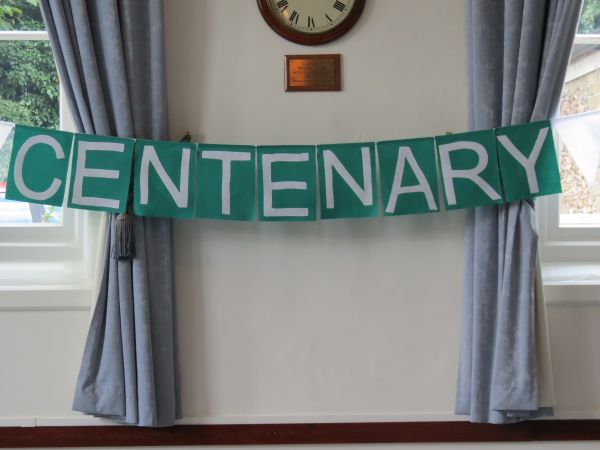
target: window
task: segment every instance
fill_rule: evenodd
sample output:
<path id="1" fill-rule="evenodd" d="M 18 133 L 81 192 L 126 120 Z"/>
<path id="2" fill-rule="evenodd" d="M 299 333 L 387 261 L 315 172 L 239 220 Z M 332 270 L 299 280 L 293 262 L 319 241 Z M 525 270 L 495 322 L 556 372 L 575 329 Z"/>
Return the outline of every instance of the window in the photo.
<path id="1" fill-rule="evenodd" d="M 96 252 L 97 237 L 101 216 L 91 212 L 77 211 L 40 205 L 8 201 L 4 197 L 12 143 L 13 128 L 7 122 L 50 128 L 60 128 L 73 131 L 72 121 L 61 93 L 59 79 L 37 0 L 7 0 L 0 2 L 0 205 L 0 309 L 78 309 L 90 307 L 90 295 L 94 281 L 92 275 L 97 264 L 97 257 L 102 251 Z"/>
<path id="2" fill-rule="evenodd" d="M 540 240 L 545 282 L 549 284 L 577 284 L 596 283 L 600 278 L 600 161 L 600 139 L 590 134 L 561 131 L 560 125 L 564 119 L 558 118 L 554 126 L 563 190 L 562 195 L 543 198 L 539 201 Z M 565 79 L 559 109 L 559 116 L 583 114 L 579 120 L 592 121 L 595 129 L 600 129 L 600 0 L 585 0 Z M 599 111 L 597 115 L 589 113 Z"/>
<path id="3" fill-rule="evenodd" d="M 25 0 L 13 0 L 0 7 L 0 120 L 10 122 L 49 128 L 59 127 L 59 81 L 51 51 L 39 8 L 36 2 Z M 0 225 L 36 224 L 41 225 L 60 225 L 62 221 L 62 209 L 38 204 L 26 204 L 5 200 L 6 181 L 12 145 L 12 130 L 5 124 L 0 130 Z"/>

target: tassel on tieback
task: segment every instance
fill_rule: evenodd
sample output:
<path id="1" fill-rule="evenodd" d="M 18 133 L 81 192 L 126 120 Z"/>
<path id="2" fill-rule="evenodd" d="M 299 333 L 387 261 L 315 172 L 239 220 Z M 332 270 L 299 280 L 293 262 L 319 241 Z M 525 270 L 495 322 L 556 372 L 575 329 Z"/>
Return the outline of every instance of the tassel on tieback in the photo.
<path id="1" fill-rule="evenodd" d="M 114 222 L 114 239 L 111 251 L 111 258 L 119 260 L 132 260 L 135 256 L 135 246 L 134 221 L 133 215 L 126 213 L 119 213 Z"/>

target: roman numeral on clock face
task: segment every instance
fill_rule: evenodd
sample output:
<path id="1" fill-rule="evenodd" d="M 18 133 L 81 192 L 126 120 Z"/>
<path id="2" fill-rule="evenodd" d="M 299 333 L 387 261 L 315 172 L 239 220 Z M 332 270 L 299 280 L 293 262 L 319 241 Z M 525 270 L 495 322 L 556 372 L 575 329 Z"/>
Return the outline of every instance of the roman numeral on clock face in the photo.
<path id="1" fill-rule="evenodd" d="M 294 22 L 297 26 L 299 16 L 298 12 L 294 10 L 290 16 L 289 19 L 290 22 Z"/>
<path id="2" fill-rule="evenodd" d="M 285 11 L 289 5 L 287 0 L 281 0 L 276 3 L 277 7 L 281 9 L 281 12 Z"/>
<path id="3" fill-rule="evenodd" d="M 336 9 L 341 12 L 345 9 L 346 5 L 340 1 L 338 0 L 336 0 L 333 6 Z"/>
<path id="4" fill-rule="evenodd" d="M 314 28 L 315 27 L 315 23 L 313 18 L 309 16 L 308 17 L 308 25 L 309 29 L 310 27 Z"/>

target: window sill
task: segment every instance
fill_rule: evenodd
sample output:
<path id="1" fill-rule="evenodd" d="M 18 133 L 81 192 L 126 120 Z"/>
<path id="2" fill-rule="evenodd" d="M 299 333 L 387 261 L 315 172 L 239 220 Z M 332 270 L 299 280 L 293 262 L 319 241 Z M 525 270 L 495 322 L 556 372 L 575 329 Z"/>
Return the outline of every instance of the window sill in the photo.
<path id="1" fill-rule="evenodd" d="M 80 257 L 79 259 L 63 260 L 51 262 L 0 262 L 0 311 L 7 310 L 84 310 L 90 308 L 91 303 L 92 284 L 83 269 Z"/>
<path id="2" fill-rule="evenodd" d="M 84 272 L 80 260 L 63 261 L 51 262 L 34 262 L 0 263 L 0 311 L 51 310 L 89 310 L 92 303 L 92 284 Z"/>
<path id="3" fill-rule="evenodd" d="M 600 285 L 600 264 L 592 263 L 543 263 L 542 266 L 544 285 Z"/>
<path id="4" fill-rule="evenodd" d="M 542 268 L 544 285 L 545 299 L 548 304 L 567 305 L 600 305 L 600 264 L 590 263 L 543 263 Z"/>
<path id="5" fill-rule="evenodd" d="M 93 295 L 97 288 L 100 274 L 97 269 L 102 265 L 104 236 L 106 231 L 106 215 L 81 212 L 76 215 L 77 220 L 75 229 L 70 242 L 38 243 L 0 242 L 0 311 L 25 311 L 90 310 L 94 302 Z"/>
<path id="6" fill-rule="evenodd" d="M 92 290 L 90 286 L 64 285 L 65 286 L 55 285 L 48 286 L 41 285 L 37 286 L 0 286 L 0 311 L 85 311 L 91 309 L 92 299 Z"/>

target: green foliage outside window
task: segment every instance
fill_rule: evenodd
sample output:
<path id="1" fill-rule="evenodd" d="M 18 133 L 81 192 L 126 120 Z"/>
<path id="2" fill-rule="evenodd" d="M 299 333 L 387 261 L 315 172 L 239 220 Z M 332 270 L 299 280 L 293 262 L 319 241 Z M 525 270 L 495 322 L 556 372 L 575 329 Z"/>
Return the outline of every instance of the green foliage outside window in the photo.
<path id="1" fill-rule="evenodd" d="M 579 26 L 577 32 L 581 34 L 597 33 L 600 28 L 600 0 L 585 0 L 582 12 L 581 14 Z"/>
<path id="2" fill-rule="evenodd" d="M 59 82 L 50 46 L 47 41 L 10 41 L 0 41 L 0 120 L 48 128 L 57 128 L 59 124 L 59 110 L 58 106 Z M 45 29 L 38 4 L 40 0 L 2 0 L 0 7 L 0 31 L 24 31 Z M 0 183 L 6 179 L 11 142 L 7 142 L 0 151 Z"/>

